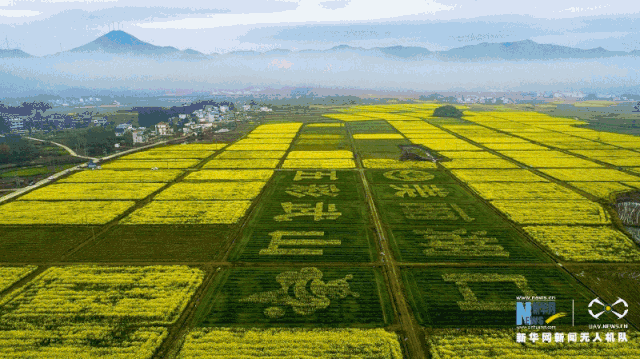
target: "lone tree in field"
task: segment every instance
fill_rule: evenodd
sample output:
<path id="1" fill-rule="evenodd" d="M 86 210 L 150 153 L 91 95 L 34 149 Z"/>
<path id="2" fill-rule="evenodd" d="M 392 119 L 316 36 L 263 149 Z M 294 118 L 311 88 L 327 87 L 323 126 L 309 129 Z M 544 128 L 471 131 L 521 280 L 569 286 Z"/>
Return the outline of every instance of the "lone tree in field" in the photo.
<path id="1" fill-rule="evenodd" d="M 453 106 L 449 105 L 439 107 L 434 111 L 433 116 L 436 117 L 449 117 L 458 118 L 462 117 L 463 114 L 460 110 Z"/>

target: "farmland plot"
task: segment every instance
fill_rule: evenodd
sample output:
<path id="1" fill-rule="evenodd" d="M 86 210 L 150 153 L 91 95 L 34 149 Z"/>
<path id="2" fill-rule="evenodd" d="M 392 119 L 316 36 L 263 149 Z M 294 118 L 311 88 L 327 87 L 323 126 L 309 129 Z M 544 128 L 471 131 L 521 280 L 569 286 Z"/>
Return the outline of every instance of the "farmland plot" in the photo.
<path id="1" fill-rule="evenodd" d="M 198 314 L 200 324 L 206 326 L 211 325 L 252 323 L 256 326 L 309 325 L 317 325 L 337 327 L 352 326 L 376 326 L 388 324 L 391 319 L 388 309 L 388 301 L 385 297 L 381 274 L 373 268 L 325 267 L 269 268 L 236 268 L 228 270 L 217 278 L 215 288 L 210 292 Z"/>

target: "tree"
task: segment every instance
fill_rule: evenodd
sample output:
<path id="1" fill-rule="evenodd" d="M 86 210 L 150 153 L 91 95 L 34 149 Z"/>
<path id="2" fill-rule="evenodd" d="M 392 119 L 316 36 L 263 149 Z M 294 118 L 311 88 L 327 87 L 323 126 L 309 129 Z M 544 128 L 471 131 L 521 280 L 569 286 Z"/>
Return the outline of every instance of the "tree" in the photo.
<path id="1" fill-rule="evenodd" d="M 10 129 L 5 120 L 1 115 L 0 118 L 0 134 L 7 133 L 11 130 Z"/>
<path id="2" fill-rule="evenodd" d="M 423 95 L 422 94 L 419 98 L 419 100 L 426 101 L 434 100 L 439 101 L 445 98 L 444 96 L 437 93 L 435 93 L 427 96 Z"/>
<path id="3" fill-rule="evenodd" d="M 460 110 L 453 106 L 449 105 L 439 107 L 434 111 L 433 116 L 436 117 L 449 117 L 458 118 L 462 117 L 463 113 Z"/>
<path id="4" fill-rule="evenodd" d="M 106 154 L 113 149 L 116 142 L 118 142 L 114 132 L 106 128 L 100 127 L 92 127 L 87 130 L 86 141 L 88 155 L 102 155 Z"/>
<path id="5" fill-rule="evenodd" d="M 25 162 L 36 158 L 40 153 L 38 149 L 32 142 L 24 139 L 19 136 L 13 136 L 9 135 L 3 138 L 3 142 L 0 146 L 0 163 L 12 163 Z"/>
<path id="6" fill-rule="evenodd" d="M 133 147 L 134 143 L 133 142 L 133 135 L 132 131 L 126 131 L 123 136 L 125 144 L 128 147 Z"/>
<path id="7" fill-rule="evenodd" d="M 149 108 L 139 108 L 137 112 L 138 112 L 138 122 L 140 126 L 149 128 L 154 126 L 158 123 L 167 120 L 167 114 L 165 110 L 161 108 L 157 107 L 151 107 Z"/>

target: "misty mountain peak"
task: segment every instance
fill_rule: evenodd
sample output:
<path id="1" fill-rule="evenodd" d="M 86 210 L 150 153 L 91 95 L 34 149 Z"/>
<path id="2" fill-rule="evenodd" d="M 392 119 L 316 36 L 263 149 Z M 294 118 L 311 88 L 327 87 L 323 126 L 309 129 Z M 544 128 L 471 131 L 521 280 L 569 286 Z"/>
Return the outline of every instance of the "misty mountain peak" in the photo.
<path id="1" fill-rule="evenodd" d="M 149 55 L 154 56 L 181 52 L 177 49 L 169 46 L 165 47 L 152 45 L 152 44 L 142 41 L 130 34 L 121 30 L 114 30 L 85 45 L 69 50 L 72 52 L 102 52 L 120 54 L 127 53 L 135 55 Z"/>
<path id="2" fill-rule="evenodd" d="M 94 42 L 106 44 L 109 43 L 109 44 L 129 46 L 142 45 L 150 45 L 147 43 L 142 41 L 130 34 L 124 31 L 120 30 L 114 30 L 98 38 Z"/>

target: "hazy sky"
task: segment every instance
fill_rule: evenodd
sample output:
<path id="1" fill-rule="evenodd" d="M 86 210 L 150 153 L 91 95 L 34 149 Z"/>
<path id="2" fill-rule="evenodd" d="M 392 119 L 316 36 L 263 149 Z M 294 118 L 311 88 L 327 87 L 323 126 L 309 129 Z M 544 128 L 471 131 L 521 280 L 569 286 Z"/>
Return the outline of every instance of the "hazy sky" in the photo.
<path id="1" fill-rule="evenodd" d="M 591 0 L 571 1 L 553 0 L 538 0 L 534 2 L 469 0 L 397 0 L 391 1 L 369 0 L 261 0 L 209 1 L 77 0 L 0 0 L 0 47 L 18 47 L 34 55 L 45 55 L 80 46 L 108 32 L 112 23 L 117 21 L 119 28 L 155 45 L 191 48 L 206 53 L 246 49 L 265 50 L 276 48 L 301 49 L 323 49 L 342 44 L 365 47 L 401 45 L 426 47 L 432 50 L 441 50 L 483 42 L 500 42 L 530 39 L 542 43 L 550 43 L 587 49 L 600 46 L 610 50 L 640 50 L 640 2 L 620 1 L 609 3 Z"/>

